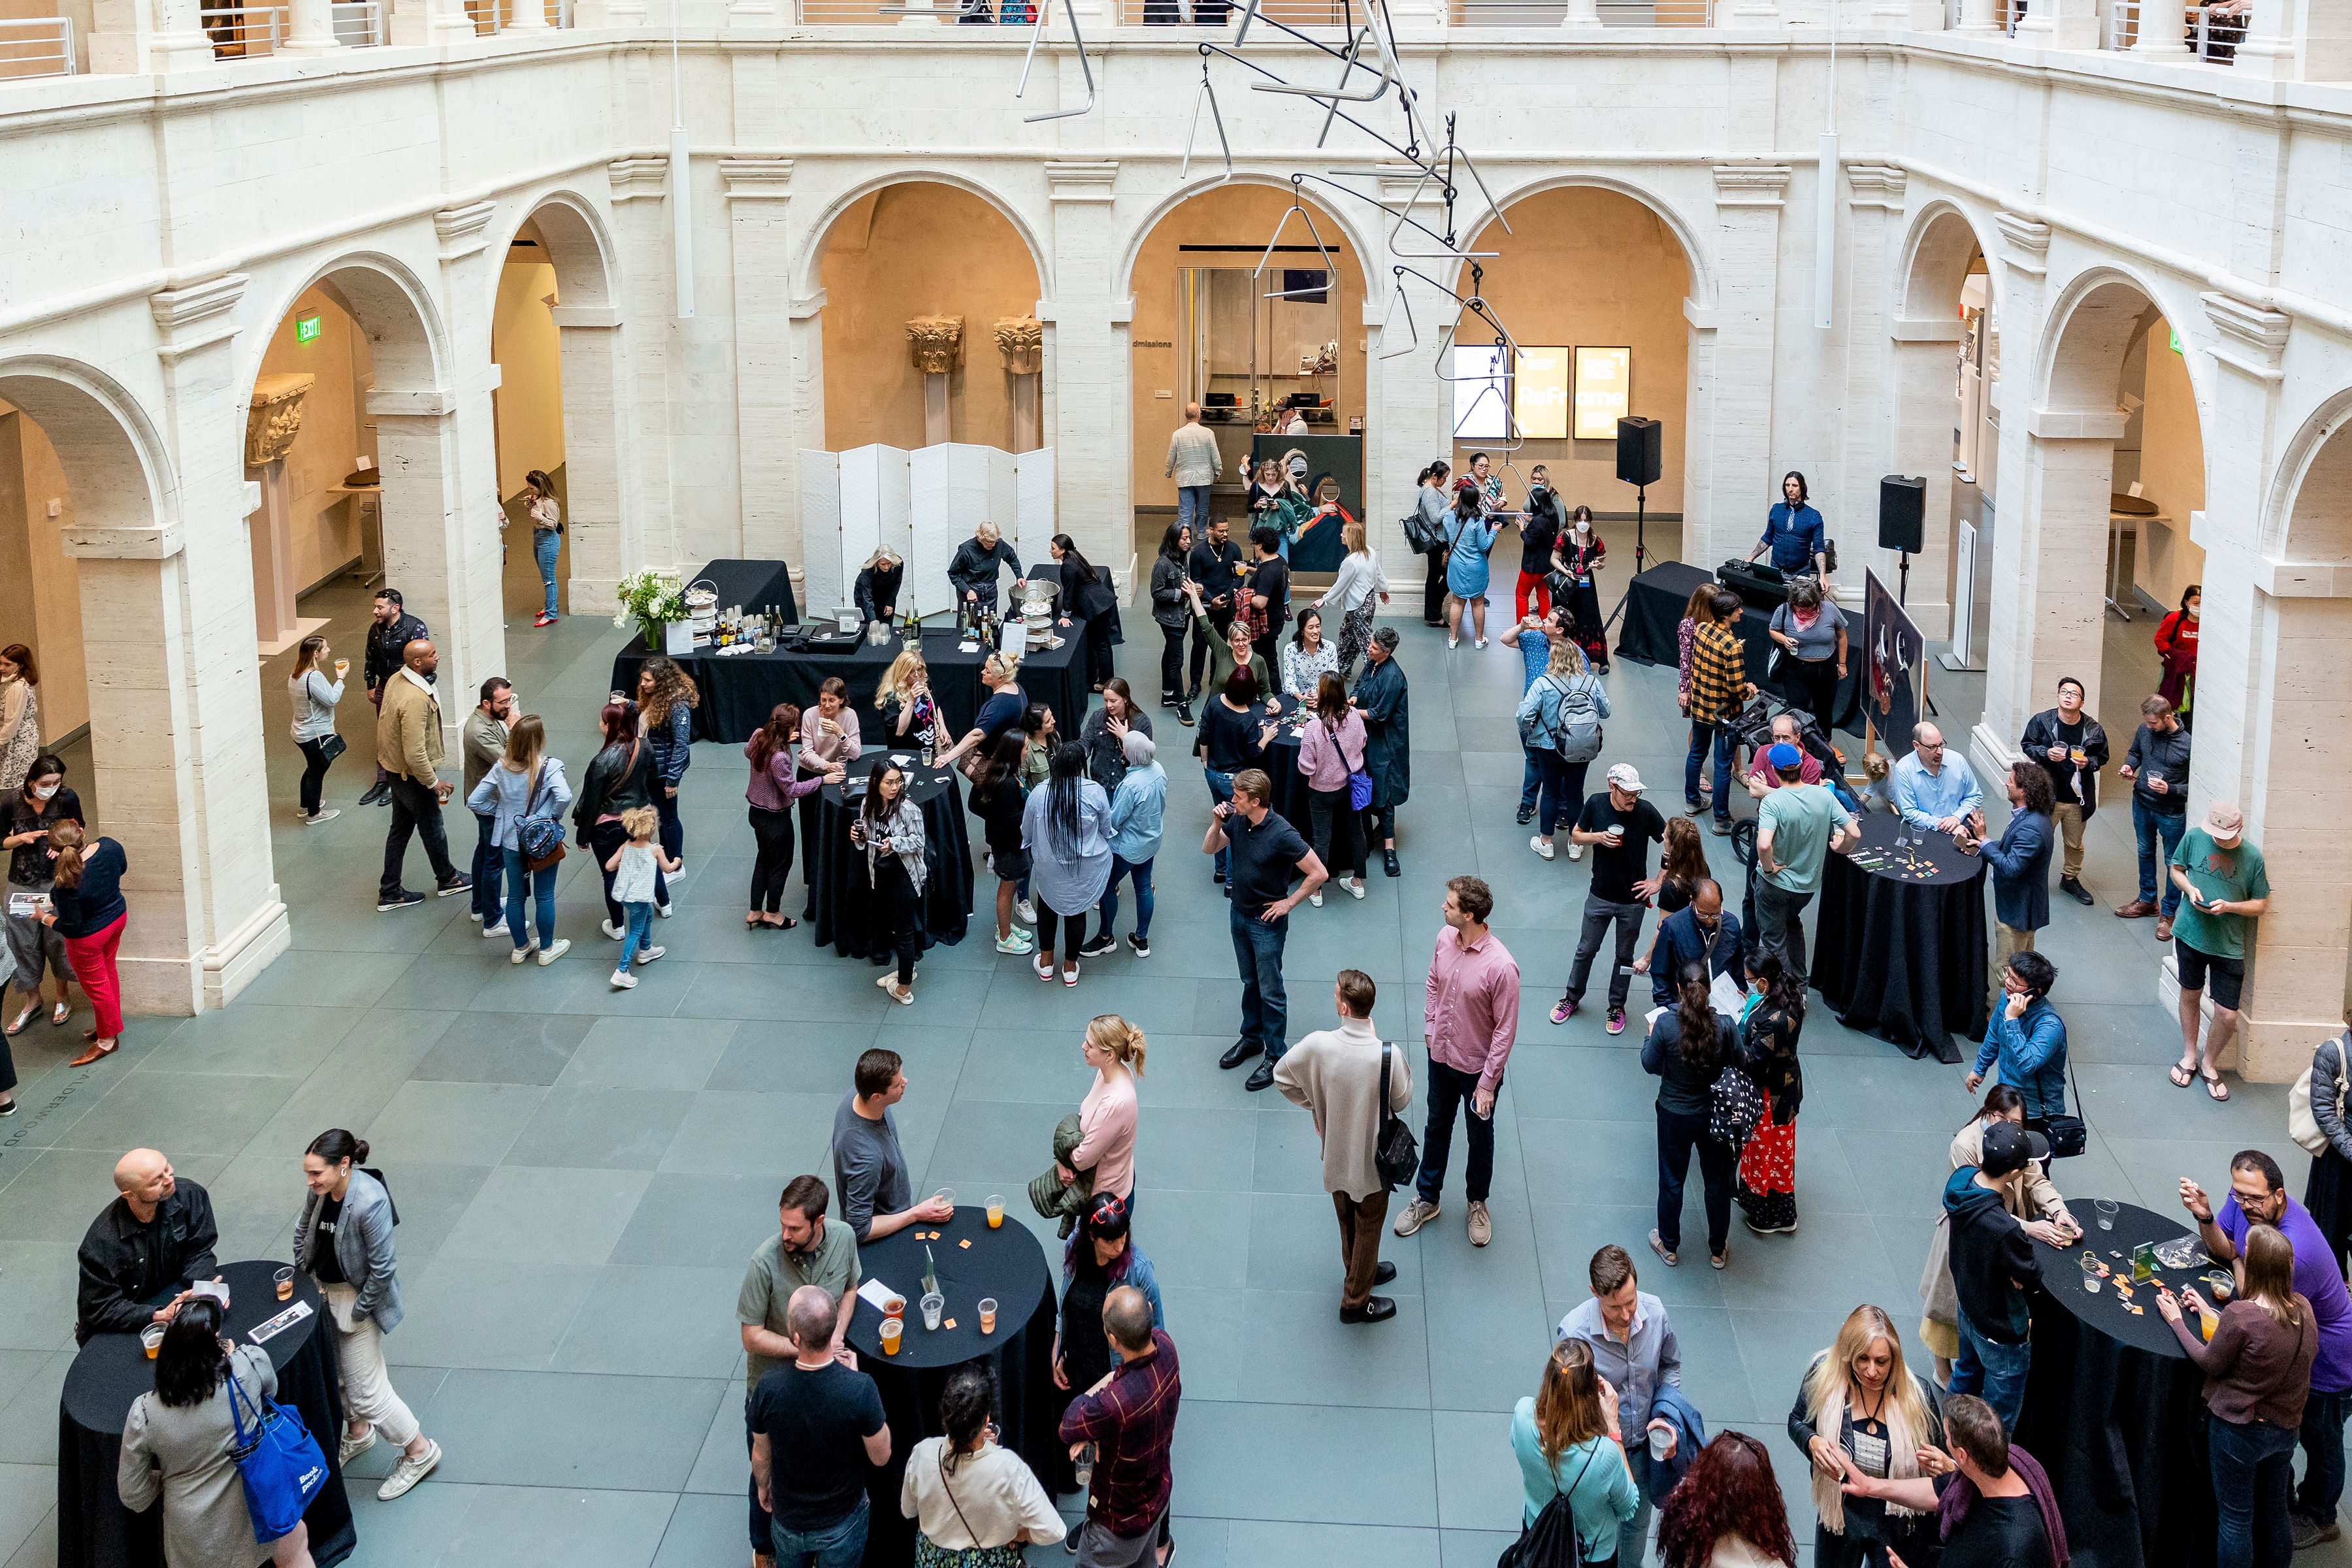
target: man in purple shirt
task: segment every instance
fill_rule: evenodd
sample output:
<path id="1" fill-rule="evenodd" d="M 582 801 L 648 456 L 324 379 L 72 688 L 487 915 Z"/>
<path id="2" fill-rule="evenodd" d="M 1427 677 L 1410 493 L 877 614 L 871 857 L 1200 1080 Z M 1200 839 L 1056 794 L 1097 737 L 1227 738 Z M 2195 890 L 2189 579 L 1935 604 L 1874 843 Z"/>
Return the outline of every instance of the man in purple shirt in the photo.
<path id="1" fill-rule="evenodd" d="M 1486 1247 L 1492 1236 L 1487 1200 L 1494 1162 L 1493 1114 L 1500 1080 L 1516 1036 L 1520 973 L 1513 957 L 1487 926 L 1494 900 L 1487 884 L 1475 876 L 1451 879 L 1442 910 L 1445 925 L 1438 934 L 1425 988 L 1424 1019 L 1428 1055 L 1428 1110 L 1416 1197 L 1394 1221 L 1394 1234 L 1409 1237 L 1437 1215 L 1457 1107 L 1468 1100 L 1465 1191 L 1468 1197 L 1467 1234 L 1474 1247 Z"/>
<path id="2" fill-rule="evenodd" d="M 2294 1249 L 2294 1289 L 2310 1300 L 2317 1319 L 2318 1342 L 2299 1439 L 2306 1457 L 2306 1473 L 2291 1503 L 2291 1525 L 2296 1550 L 2339 1538 L 2336 1511 L 2347 1479 L 2344 1436 L 2347 1409 L 2352 1409 L 2352 1300 L 2330 1246 L 2307 1210 L 2288 1194 L 2282 1170 L 2267 1152 L 2249 1149 L 2233 1155 L 2231 1167 L 2231 1191 L 2217 1213 L 2204 1190 L 2189 1178 L 2179 1181 L 2180 1199 L 2199 1226 L 2203 1247 L 2220 1263 L 2235 1259 L 2251 1223 L 2269 1224 L 2286 1237 Z"/>

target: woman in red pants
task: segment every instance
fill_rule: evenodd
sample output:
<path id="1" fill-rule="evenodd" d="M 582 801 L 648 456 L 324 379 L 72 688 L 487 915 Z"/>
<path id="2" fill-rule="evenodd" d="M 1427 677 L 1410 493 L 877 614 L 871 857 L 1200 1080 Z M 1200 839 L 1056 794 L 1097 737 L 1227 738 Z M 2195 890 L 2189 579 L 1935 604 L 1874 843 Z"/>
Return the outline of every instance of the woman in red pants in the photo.
<path id="1" fill-rule="evenodd" d="M 116 956 L 127 919 L 127 906 L 119 887 L 128 863 L 121 844 L 104 837 L 89 847 L 82 824 L 69 819 L 57 823 L 50 831 L 50 845 L 57 854 L 50 910 L 41 918 L 64 939 L 68 960 L 96 1014 L 96 1026 L 84 1034 L 90 1046 L 68 1065 L 82 1067 L 117 1050 L 122 1024 Z"/>

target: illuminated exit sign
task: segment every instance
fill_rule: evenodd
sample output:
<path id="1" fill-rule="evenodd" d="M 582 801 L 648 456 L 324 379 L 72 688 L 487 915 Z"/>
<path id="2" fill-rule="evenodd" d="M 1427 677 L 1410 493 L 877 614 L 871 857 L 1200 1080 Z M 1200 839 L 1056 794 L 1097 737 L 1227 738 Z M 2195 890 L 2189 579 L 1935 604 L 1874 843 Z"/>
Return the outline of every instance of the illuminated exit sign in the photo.
<path id="1" fill-rule="evenodd" d="M 297 342 L 307 342 L 314 340 L 319 336 L 320 329 L 320 317 L 315 315 L 299 319 L 296 324 Z"/>

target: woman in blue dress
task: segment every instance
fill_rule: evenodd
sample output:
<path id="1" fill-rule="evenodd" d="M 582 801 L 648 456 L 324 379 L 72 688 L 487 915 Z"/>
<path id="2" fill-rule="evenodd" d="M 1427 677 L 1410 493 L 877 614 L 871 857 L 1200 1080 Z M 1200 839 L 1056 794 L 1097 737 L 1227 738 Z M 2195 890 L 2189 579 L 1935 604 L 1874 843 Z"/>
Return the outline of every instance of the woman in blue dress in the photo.
<path id="1" fill-rule="evenodd" d="M 1470 610 L 1476 647 L 1485 648 L 1486 596 L 1489 579 L 1489 555 L 1502 528 L 1502 520 L 1486 512 L 1478 487 L 1466 480 L 1456 492 L 1454 505 L 1442 527 L 1448 546 L 1446 579 L 1449 596 L 1446 610 L 1450 649 L 1458 647 L 1464 607 Z"/>

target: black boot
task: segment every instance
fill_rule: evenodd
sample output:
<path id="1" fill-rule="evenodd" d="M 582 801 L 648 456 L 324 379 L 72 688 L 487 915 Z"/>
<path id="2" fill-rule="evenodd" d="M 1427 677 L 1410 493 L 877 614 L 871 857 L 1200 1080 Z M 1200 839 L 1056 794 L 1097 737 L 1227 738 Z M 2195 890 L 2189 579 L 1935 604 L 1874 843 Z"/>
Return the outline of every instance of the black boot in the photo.
<path id="1" fill-rule="evenodd" d="M 1401 876 L 1401 869 L 1397 855 L 1393 848 L 1385 848 L 1382 852 L 1385 875 L 1391 878 L 1397 878 Z"/>

